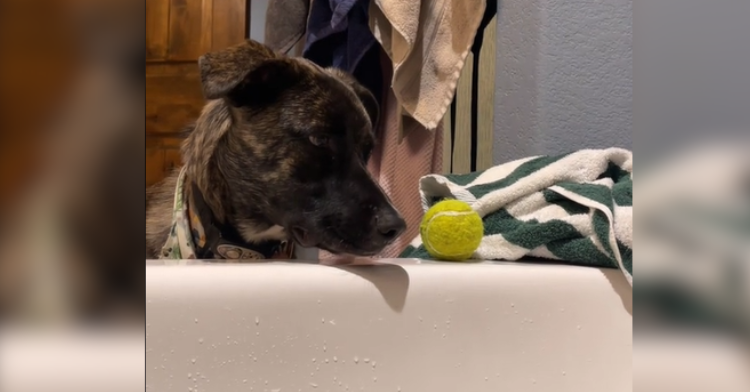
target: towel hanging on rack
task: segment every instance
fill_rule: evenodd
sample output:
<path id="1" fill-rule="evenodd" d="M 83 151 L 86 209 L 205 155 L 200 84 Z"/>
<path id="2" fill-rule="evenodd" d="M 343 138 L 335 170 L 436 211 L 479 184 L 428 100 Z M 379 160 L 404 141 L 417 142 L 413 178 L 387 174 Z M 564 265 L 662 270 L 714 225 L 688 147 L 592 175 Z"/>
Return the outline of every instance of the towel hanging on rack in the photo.
<path id="1" fill-rule="evenodd" d="M 444 115 L 453 98 L 457 81 L 467 55 L 473 43 L 484 14 L 486 4 L 484 0 L 473 0 L 451 1 L 446 0 L 414 1 L 392 0 L 372 0 L 369 11 L 369 26 L 377 40 L 391 59 L 394 71 L 391 83 L 396 97 L 405 112 L 429 129 L 435 129 Z"/>

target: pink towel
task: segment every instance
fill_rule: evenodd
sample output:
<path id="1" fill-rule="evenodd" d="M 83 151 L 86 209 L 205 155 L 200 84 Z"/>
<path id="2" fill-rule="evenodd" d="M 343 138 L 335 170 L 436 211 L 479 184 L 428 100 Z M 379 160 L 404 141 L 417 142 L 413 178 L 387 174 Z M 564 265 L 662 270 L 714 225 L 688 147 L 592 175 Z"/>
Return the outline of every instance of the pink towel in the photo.
<path id="1" fill-rule="evenodd" d="M 381 252 L 377 257 L 384 258 L 397 257 L 419 233 L 419 226 L 424 213 L 419 192 L 419 179 L 428 174 L 441 173 L 443 139 L 442 122 L 438 122 L 437 129 L 429 130 L 410 117 L 403 115 L 393 90 L 387 83 L 381 108 L 381 116 L 377 132 L 378 142 L 367 165 L 370 173 L 388 195 L 396 208 L 400 211 L 407 224 L 407 229 L 396 241 Z M 392 76 L 392 64 L 384 52 L 380 54 L 384 80 L 390 80 Z M 320 260 L 332 259 L 336 257 L 322 250 L 319 255 Z"/>
<path id="2" fill-rule="evenodd" d="M 378 131 L 379 141 L 368 164 L 368 168 L 371 174 L 389 196 L 396 208 L 400 211 L 407 223 L 407 230 L 401 237 L 381 252 L 380 257 L 397 257 L 419 233 L 419 226 L 424 212 L 419 195 L 419 179 L 425 175 L 440 172 L 442 167 L 442 122 L 438 123 L 437 128 L 430 131 L 409 116 L 402 116 L 399 103 L 392 88 L 388 87 L 383 96 L 385 101 L 381 103 L 381 118 Z M 390 80 L 392 76 L 392 63 L 384 52 L 381 59 L 384 80 Z"/>
<path id="3" fill-rule="evenodd" d="M 419 179 L 425 175 L 440 172 L 442 165 L 442 144 L 443 140 L 442 123 L 438 124 L 436 129 L 429 130 L 410 118 L 403 117 L 404 136 L 401 141 L 401 126 L 399 104 L 391 88 L 385 98 L 383 116 L 380 126 L 380 142 L 374 151 L 368 167 L 371 173 L 391 199 L 396 208 L 400 211 L 407 223 L 407 231 L 381 253 L 379 257 L 397 257 L 419 233 L 419 226 L 424 212 L 419 194 Z"/>

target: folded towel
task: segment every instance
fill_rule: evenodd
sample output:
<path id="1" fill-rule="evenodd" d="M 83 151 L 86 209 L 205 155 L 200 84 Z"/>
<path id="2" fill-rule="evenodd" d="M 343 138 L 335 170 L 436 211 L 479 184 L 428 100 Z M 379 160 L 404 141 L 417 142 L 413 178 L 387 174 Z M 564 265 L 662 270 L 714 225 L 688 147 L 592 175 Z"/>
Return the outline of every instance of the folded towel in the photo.
<path id="1" fill-rule="evenodd" d="M 611 148 L 602 150 L 582 150 L 565 155 L 531 157 L 499 165 L 485 171 L 462 175 L 427 175 L 420 180 L 420 192 L 424 211 L 444 198 L 453 198 L 467 202 L 484 218 L 484 238 L 472 258 L 486 260 L 517 260 L 525 256 L 545 258 L 592 266 L 619 268 L 632 286 L 632 152 L 623 149 Z M 421 237 L 417 237 L 399 257 L 430 259 L 422 244 Z"/>
<path id="2" fill-rule="evenodd" d="M 404 111 L 428 129 L 435 129 L 452 101 L 457 81 L 484 14 L 485 0 L 465 0 L 459 1 L 437 0 L 426 1 L 380 0 L 372 0 L 369 11 L 369 25 L 375 37 L 391 59 L 394 71 L 392 82 L 394 92 Z"/>

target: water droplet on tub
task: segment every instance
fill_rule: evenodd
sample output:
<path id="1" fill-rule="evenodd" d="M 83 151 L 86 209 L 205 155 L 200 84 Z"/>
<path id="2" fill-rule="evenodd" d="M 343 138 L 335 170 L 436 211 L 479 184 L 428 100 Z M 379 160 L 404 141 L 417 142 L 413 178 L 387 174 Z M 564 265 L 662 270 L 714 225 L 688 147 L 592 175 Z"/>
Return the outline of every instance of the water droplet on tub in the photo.
<path id="1" fill-rule="evenodd" d="M 255 319 L 255 323 L 257 327 L 258 326 L 260 322 L 259 316 L 258 318 L 256 315 Z"/>
<path id="2" fill-rule="evenodd" d="M 325 323 L 325 319 L 323 318 L 321 318 L 321 323 Z"/>
<path id="3" fill-rule="evenodd" d="M 338 360 L 336 356 L 333 357 L 334 362 L 338 362 Z"/>
<path id="4" fill-rule="evenodd" d="M 365 358 L 362 360 L 366 363 L 369 363 L 370 361 L 370 359 L 369 358 Z"/>
<path id="5" fill-rule="evenodd" d="M 196 363 L 196 359 L 194 358 L 190 361 L 194 364 Z"/>
<path id="6" fill-rule="evenodd" d="M 199 338 L 198 342 L 200 343 L 198 344 L 202 344 L 204 341 L 204 339 L 203 338 Z"/>
<path id="7" fill-rule="evenodd" d="M 194 321 L 196 324 L 199 322 L 198 318 L 195 318 Z"/>
<path id="8" fill-rule="evenodd" d="M 581 325 L 577 325 L 577 329 L 580 330 L 581 330 Z"/>
<path id="9" fill-rule="evenodd" d="M 309 385 L 313 388 L 317 388 L 319 386 L 315 383 L 310 383 Z"/>
<path id="10" fill-rule="evenodd" d="M 188 378 L 192 378 L 192 373 L 188 373 L 187 376 Z"/>
<path id="11" fill-rule="evenodd" d="M 356 355 L 353 359 L 356 365 L 357 364 L 359 363 L 359 359 Z"/>

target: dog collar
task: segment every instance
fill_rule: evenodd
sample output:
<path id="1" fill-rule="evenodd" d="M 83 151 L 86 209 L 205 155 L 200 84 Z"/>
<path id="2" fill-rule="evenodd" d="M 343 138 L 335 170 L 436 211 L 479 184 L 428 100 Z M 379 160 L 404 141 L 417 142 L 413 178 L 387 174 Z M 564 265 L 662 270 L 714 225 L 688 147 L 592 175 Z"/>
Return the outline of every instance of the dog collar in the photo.
<path id="1" fill-rule="evenodd" d="M 256 244 L 252 244 L 244 241 L 236 229 L 229 225 L 223 224 L 214 219 L 213 214 L 203 198 L 202 194 L 195 184 L 192 183 L 188 193 L 185 186 L 186 182 L 185 168 L 183 167 L 178 178 L 173 206 L 173 219 L 168 239 L 161 251 L 160 259 L 216 259 L 239 260 L 282 259 L 291 259 L 293 255 L 293 244 L 285 241 L 268 241 Z"/>

